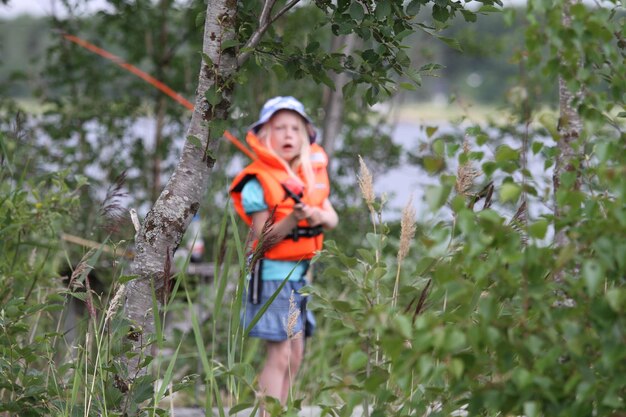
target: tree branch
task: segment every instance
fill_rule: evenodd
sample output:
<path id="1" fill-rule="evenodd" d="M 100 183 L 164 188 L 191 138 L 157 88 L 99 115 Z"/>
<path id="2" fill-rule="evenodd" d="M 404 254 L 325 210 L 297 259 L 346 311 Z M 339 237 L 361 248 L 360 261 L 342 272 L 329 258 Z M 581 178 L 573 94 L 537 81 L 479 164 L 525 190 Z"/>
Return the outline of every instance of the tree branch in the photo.
<path id="1" fill-rule="evenodd" d="M 262 37 L 271 25 L 274 22 L 299 2 L 301 0 L 291 0 L 279 11 L 278 11 L 274 17 L 269 17 L 271 10 L 275 4 L 275 0 L 269 0 L 265 2 L 259 21 L 259 26 L 242 49 L 246 50 L 237 57 L 237 67 L 241 67 L 251 55 L 251 50 L 255 48 L 259 43 Z"/>
<path id="2" fill-rule="evenodd" d="M 259 27 L 262 27 L 269 19 L 271 12 L 271 11 L 274 6 L 276 2 L 276 0 L 266 0 L 263 6 L 263 8 L 261 14 L 259 18 Z"/>

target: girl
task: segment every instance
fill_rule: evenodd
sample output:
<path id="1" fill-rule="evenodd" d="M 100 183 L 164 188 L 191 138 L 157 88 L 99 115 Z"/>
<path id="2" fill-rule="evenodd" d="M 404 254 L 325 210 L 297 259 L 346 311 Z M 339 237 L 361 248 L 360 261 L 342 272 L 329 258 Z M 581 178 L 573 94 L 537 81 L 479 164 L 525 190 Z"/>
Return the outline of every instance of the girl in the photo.
<path id="1" fill-rule="evenodd" d="M 329 183 L 326 168 L 328 160 L 322 148 L 315 144 L 315 129 L 302 104 L 293 97 L 276 97 L 266 102 L 261 111 L 259 119 L 248 132 L 247 141 L 258 157 L 233 180 L 230 191 L 237 212 L 250 226 L 256 253 L 252 258 L 254 263 L 248 286 L 245 311 L 242 317 L 244 329 L 289 275 L 289 279 L 249 335 L 267 340 L 267 358 L 259 377 L 261 394 L 278 398 L 282 405 L 286 403 L 292 382 L 301 364 L 304 351 L 304 335 L 310 335 L 314 324 L 311 313 L 305 310 L 306 299 L 297 292 L 305 285 L 305 276 L 314 253 L 322 248 L 322 229 L 334 229 L 339 219 L 329 200 Z"/>

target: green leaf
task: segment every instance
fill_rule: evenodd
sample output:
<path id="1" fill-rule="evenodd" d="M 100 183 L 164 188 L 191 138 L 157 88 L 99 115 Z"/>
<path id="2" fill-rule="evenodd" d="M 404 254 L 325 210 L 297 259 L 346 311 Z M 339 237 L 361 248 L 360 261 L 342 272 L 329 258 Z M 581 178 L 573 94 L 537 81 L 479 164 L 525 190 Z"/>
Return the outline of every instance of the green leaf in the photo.
<path id="1" fill-rule="evenodd" d="M 366 238 L 368 242 L 372 247 L 374 249 L 381 252 L 385 245 L 383 240 L 384 236 L 379 234 L 370 233 L 366 233 Z"/>
<path id="2" fill-rule="evenodd" d="M 481 134 L 476 135 L 476 141 L 477 145 L 481 146 L 488 142 L 489 138 L 489 136 L 483 133 L 479 133 Z"/>
<path id="3" fill-rule="evenodd" d="M 306 53 L 310 54 L 320 49 L 320 43 L 316 41 L 313 41 L 306 46 Z"/>
<path id="4" fill-rule="evenodd" d="M 228 39 L 221 42 L 221 50 L 224 51 L 227 49 L 237 46 L 240 43 L 235 39 Z"/>
<path id="5" fill-rule="evenodd" d="M 68 292 L 69 295 L 75 298 L 84 302 L 86 299 L 86 293 L 82 292 Z"/>
<path id="6" fill-rule="evenodd" d="M 616 409 L 623 409 L 624 403 L 624 401 L 619 394 L 611 390 L 604 397 L 602 401 L 602 404 L 609 407 Z"/>
<path id="7" fill-rule="evenodd" d="M 502 10 L 497 8 L 492 5 L 484 5 L 477 11 L 480 13 L 498 13 L 502 11 Z"/>
<path id="8" fill-rule="evenodd" d="M 356 352 L 351 353 L 348 359 L 347 363 L 348 369 L 352 372 L 357 371 L 364 368 L 368 362 L 368 358 L 366 354 L 360 350 L 354 351 Z"/>
<path id="9" fill-rule="evenodd" d="M 422 80 L 421 74 L 416 70 L 412 68 L 406 68 L 404 72 L 416 85 L 421 86 Z"/>
<path id="10" fill-rule="evenodd" d="M 510 202 L 516 202 L 521 193 L 521 188 L 518 184 L 508 182 L 503 184 L 500 189 L 500 201 L 503 203 Z"/>
<path id="11" fill-rule="evenodd" d="M 351 98 L 354 94 L 356 90 L 357 85 L 355 81 L 350 81 L 343 86 L 342 89 L 343 96 L 347 98 Z"/>
<path id="12" fill-rule="evenodd" d="M 396 35 L 396 37 L 395 37 L 397 41 L 401 41 L 408 36 L 409 36 L 414 33 L 412 32 L 414 31 L 407 29 L 405 29 Z"/>
<path id="13" fill-rule="evenodd" d="M 429 186 L 426 191 L 426 200 L 431 210 L 437 210 L 445 204 L 450 193 L 452 188 L 450 185 L 445 184 L 440 186 Z"/>
<path id="14" fill-rule="evenodd" d="M 532 374 L 527 370 L 523 368 L 518 368 L 513 371 L 512 378 L 514 382 L 519 389 L 523 390 L 532 385 L 533 378 Z"/>
<path id="15" fill-rule="evenodd" d="M 513 149 L 507 145 L 502 145 L 497 148 L 495 158 L 498 163 L 510 161 L 515 161 L 519 159 L 519 152 Z"/>
<path id="16" fill-rule="evenodd" d="M 430 63 L 422 66 L 418 71 L 421 72 L 432 72 L 443 69 L 446 67 L 440 64 Z"/>
<path id="17" fill-rule="evenodd" d="M 457 358 L 453 358 L 448 366 L 452 374 L 456 379 L 460 379 L 463 375 L 464 369 L 464 363 L 461 359 Z"/>
<path id="18" fill-rule="evenodd" d="M 150 375 L 145 375 L 136 379 L 132 384 L 132 401 L 137 404 L 141 403 L 146 400 L 152 398 L 154 391 L 154 378 Z"/>
<path id="19" fill-rule="evenodd" d="M 361 248 L 357 248 L 357 252 L 362 260 L 363 260 L 369 264 L 372 265 L 376 262 L 375 259 L 375 255 L 370 252 L 372 251 L 365 249 Z"/>
<path id="20" fill-rule="evenodd" d="M 457 196 L 454 196 L 451 202 L 451 208 L 452 208 L 454 212 L 458 213 L 462 211 L 465 208 L 466 204 L 466 199 L 464 196 L 460 195 L 455 195 Z"/>
<path id="21" fill-rule="evenodd" d="M 475 227 L 474 213 L 468 209 L 460 210 L 458 215 L 457 222 L 458 226 L 462 232 L 466 235 L 471 235 Z"/>
<path id="22" fill-rule="evenodd" d="M 558 121 L 556 116 L 552 113 L 543 112 L 538 118 L 538 120 L 543 127 L 549 132 L 553 139 L 558 140 L 559 134 L 557 128 Z"/>
<path id="23" fill-rule="evenodd" d="M 391 6 L 388 0 L 380 0 L 376 3 L 375 16 L 378 20 L 384 20 L 390 15 L 391 11 Z"/>
<path id="24" fill-rule="evenodd" d="M 279 64 L 276 64 L 272 66 L 273 73 L 274 72 L 279 80 L 286 80 L 289 76 L 283 65 Z"/>
<path id="25" fill-rule="evenodd" d="M 440 22 L 446 22 L 448 19 L 450 14 L 449 13 L 448 9 L 444 6 L 434 5 L 432 9 L 432 15 L 434 19 Z"/>
<path id="26" fill-rule="evenodd" d="M 247 363 L 236 363 L 229 369 L 229 374 L 237 377 L 244 381 L 248 384 L 251 385 L 256 377 L 256 373 L 254 369 L 251 364 Z"/>
<path id="27" fill-rule="evenodd" d="M 376 393 L 379 391 L 382 384 L 389 380 L 389 373 L 379 367 L 375 367 L 371 372 L 370 376 L 364 381 L 363 385 L 366 390 L 371 393 Z M 372 417 L 376 416 L 373 412 Z"/>
<path id="28" fill-rule="evenodd" d="M 603 270 L 601 264 L 597 261 L 593 259 L 589 259 L 584 262 L 583 269 L 583 276 L 587 289 L 589 295 L 593 296 L 597 291 L 600 287 L 603 281 Z"/>
<path id="29" fill-rule="evenodd" d="M 327 73 L 322 71 L 322 72 L 317 73 L 313 74 L 313 76 L 316 81 L 320 81 L 330 88 L 331 90 L 335 90 L 335 85 L 333 80 L 329 77 Z"/>
<path id="30" fill-rule="evenodd" d="M 578 176 L 576 172 L 569 171 L 565 171 L 561 173 L 560 180 L 562 189 L 571 189 L 574 185 L 576 182 L 578 178 Z"/>
<path id="31" fill-rule="evenodd" d="M 400 87 L 406 90 L 413 91 L 417 90 L 416 86 L 414 84 L 405 82 L 401 82 L 399 85 L 400 85 Z"/>
<path id="32" fill-rule="evenodd" d="M 331 304 L 337 311 L 345 313 L 350 312 L 354 310 L 354 308 L 349 302 L 342 300 L 332 300 Z"/>
<path id="33" fill-rule="evenodd" d="M 429 273 L 430 269 L 435 263 L 434 259 L 430 257 L 423 257 L 418 261 L 415 270 L 415 274 L 417 275 L 421 275 Z"/>
<path id="34" fill-rule="evenodd" d="M 609 290 L 608 290 L 605 296 L 609 305 L 614 312 L 619 313 L 624 312 L 624 308 L 626 303 L 626 290 L 621 288 L 614 288 Z"/>
<path id="35" fill-rule="evenodd" d="M 356 21 L 360 21 L 364 18 L 365 14 L 363 8 L 360 3 L 356 2 L 353 2 L 350 6 L 349 10 L 348 14 L 349 13 L 350 17 Z"/>
<path id="36" fill-rule="evenodd" d="M 239 403 L 241 404 L 237 404 L 229 409 L 229 415 L 235 415 L 241 411 L 254 407 L 254 403 Z"/>
<path id="37" fill-rule="evenodd" d="M 545 236 L 547 231 L 548 225 L 548 221 L 544 219 L 541 219 L 536 222 L 535 222 L 528 227 L 528 232 L 531 237 L 539 239 L 543 239 Z"/>
<path id="38" fill-rule="evenodd" d="M 434 153 L 438 156 L 443 157 L 445 153 L 445 143 L 442 139 L 437 139 L 433 142 L 432 146 Z"/>
<path id="39" fill-rule="evenodd" d="M 600 142 L 595 144 L 593 153 L 597 155 L 601 162 L 605 162 L 609 160 L 612 156 L 613 148 L 611 143 L 604 142 Z"/>
<path id="40" fill-rule="evenodd" d="M 437 36 L 437 38 L 446 44 L 450 47 L 462 53 L 462 49 L 460 44 L 458 40 L 451 38 L 441 36 Z"/>
<path id="41" fill-rule="evenodd" d="M 140 277 L 137 275 L 122 275 L 117 280 L 119 284 L 124 284 L 129 282 Z"/>
<path id="42" fill-rule="evenodd" d="M 203 24 L 205 20 L 206 15 L 206 11 L 201 11 L 203 12 L 198 13 L 196 17 L 195 22 L 196 27 L 201 27 Z"/>
<path id="43" fill-rule="evenodd" d="M 395 315 L 393 319 L 394 326 L 396 329 L 404 339 L 410 339 L 412 336 L 412 324 L 410 320 L 404 315 Z"/>
<path id="44" fill-rule="evenodd" d="M 212 67 L 214 66 L 214 64 L 212 60 L 206 53 L 202 52 L 201 51 L 201 55 L 203 59 L 203 60 L 207 66 Z"/>
<path id="45" fill-rule="evenodd" d="M 498 225 L 502 223 L 503 219 L 497 212 L 492 209 L 484 209 L 486 210 L 481 210 L 477 215 L 481 220 L 485 220 L 494 224 Z"/>
<path id="46" fill-rule="evenodd" d="M 437 132 L 438 128 L 438 126 L 427 126 L 426 129 L 426 133 L 428 138 L 430 138 L 434 135 L 433 134 Z"/>
<path id="47" fill-rule="evenodd" d="M 202 149 L 203 147 L 201 142 L 199 138 L 193 135 L 189 135 L 188 137 L 187 135 L 187 141 L 188 141 L 194 146 L 199 149 Z"/>
<path id="48" fill-rule="evenodd" d="M 172 376 L 173 371 L 180 348 L 182 344 L 183 340 L 181 339 L 177 348 L 169 363 L 165 373 L 162 379 L 159 391 L 157 394 L 156 399 L 157 402 L 162 400 L 163 396 L 169 385 L 172 380 Z"/>
<path id="49" fill-rule="evenodd" d="M 214 106 L 220 103 L 222 99 L 222 96 L 220 92 L 219 93 L 214 85 L 206 90 L 204 95 L 208 102 L 209 103 Z"/>
<path id="50" fill-rule="evenodd" d="M 476 14 L 468 10 L 462 9 L 461 12 L 466 22 L 472 22 L 470 23 L 476 22 L 477 18 Z"/>
<path id="51" fill-rule="evenodd" d="M 434 156 L 425 156 L 423 159 L 423 163 L 424 167 L 428 172 L 430 174 L 435 174 L 441 171 L 445 166 L 445 161 L 443 158 Z"/>
<path id="52" fill-rule="evenodd" d="M 533 142 L 532 147 L 532 151 L 534 155 L 535 155 L 540 152 L 543 147 L 544 146 L 542 142 Z"/>
<path id="53" fill-rule="evenodd" d="M 417 0 L 413 0 L 407 5 L 406 10 L 406 14 L 410 16 L 414 16 L 418 14 L 420 10 L 421 6 L 421 1 Z"/>

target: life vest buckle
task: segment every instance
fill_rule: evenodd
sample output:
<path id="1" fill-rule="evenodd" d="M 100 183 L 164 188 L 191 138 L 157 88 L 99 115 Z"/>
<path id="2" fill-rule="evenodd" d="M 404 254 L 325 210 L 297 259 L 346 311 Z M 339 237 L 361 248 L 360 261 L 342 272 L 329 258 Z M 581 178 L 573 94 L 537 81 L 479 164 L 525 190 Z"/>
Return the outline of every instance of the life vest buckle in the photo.
<path id="1" fill-rule="evenodd" d="M 295 227 L 284 239 L 291 239 L 296 243 L 300 237 L 306 237 L 308 238 L 317 236 L 323 233 L 323 229 L 322 226 L 316 226 L 312 227 Z"/>

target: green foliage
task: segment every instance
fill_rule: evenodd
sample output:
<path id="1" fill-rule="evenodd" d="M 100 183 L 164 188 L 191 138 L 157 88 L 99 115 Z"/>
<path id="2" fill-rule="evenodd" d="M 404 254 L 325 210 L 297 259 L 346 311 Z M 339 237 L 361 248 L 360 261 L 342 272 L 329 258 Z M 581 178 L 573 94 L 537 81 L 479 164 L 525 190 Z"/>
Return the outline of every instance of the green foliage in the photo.
<path id="1" fill-rule="evenodd" d="M 44 174 L 26 179 L 20 167 L 31 158 L 27 149 L 30 138 L 26 136 L 20 127 L 21 120 L 19 116 L 10 122 L 16 127 L 10 131 L 4 123 L 0 135 L 0 249 L 3 255 L 0 260 L 0 369 L 1 392 L 0 397 L 0 412 L 21 413 L 26 409 L 32 415 L 48 415 L 54 405 L 49 402 L 58 388 L 46 369 L 46 364 L 53 361 L 54 354 L 53 345 L 59 334 L 45 323 L 62 308 L 61 298 L 52 291 L 45 291 L 46 286 L 56 286 L 49 272 L 53 255 L 58 247 L 58 239 L 60 228 L 69 221 L 69 217 L 76 209 L 77 198 L 68 184 L 67 171 L 54 174 Z"/>
<path id="2" fill-rule="evenodd" d="M 323 400 L 332 394 L 343 399 L 334 412 L 349 415 L 357 404 L 370 408 L 373 415 L 416 415 L 431 409 L 444 416 L 464 407 L 470 415 L 613 415 L 624 410 L 624 342 L 626 323 L 624 297 L 626 248 L 622 242 L 626 229 L 623 212 L 625 179 L 614 175 L 626 165 L 624 141 L 598 139 L 597 147 L 609 147 L 616 152 L 586 171 L 595 188 L 605 192 L 587 194 L 584 202 L 570 220 L 570 235 L 576 238 L 576 249 L 547 246 L 540 240 L 532 239 L 526 244 L 509 220 L 492 209 L 477 211 L 459 207 L 452 223 L 424 224 L 402 269 L 398 302 L 393 302 L 393 274 L 399 266 L 396 259 L 397 241 L 383 225 L 374 225 L 379 234 L 368 233 L 362 247 L 352 256 L 330 241 L 319 261 L 330 264 L 324 270 L 323 282 L 307 290 L 314 295 L 313 308 L 330 322 L 324 331 L 325 343 L 344 347 L 323 359 L 329 368 L 319 394 Z M 536 220 L 528 229 L 531 237 L 543 239 L 550 217 Z M 567 271 L 567 281 L 558 284 L 550 278 L 560 269 Z M 505 183 L 500 193 L 510 196 Z"/>
<path id="3" fill-rule="evenodd" d="M 67 170 L 51 174 L 44 171 L 35 176 L 26 176 L 27 168 L 33 161 L 31 143 L 34 139 L 22 123 L 19 113 L 16 119 L 3 122 L 0 137 L 0 247 L 3 255 L 0 261 L 0 395 L 0 413 L 29 416 L 64 415 L 137 415 L 147 409 L 146 400 L 153 400 L 152 411 L 163 395 L 163 390 L 154 393 L 155 376 L 151 374 L 134 379 L 130 387 L 121 382 L 128 378 L 120 360 L 131 351 L 128 339 L 130 325 L 121 317 L 115 306 L 103 304 L 106 297 L 94 290 L 96 283 L 91 271 L 101 260 L 105 244 L 96 250 L 88 252 L 67 276 L 63 277 L 56 271 L 67 269 L 62 266 L 63 247 L 60 237 L 73 220 L 79 208 L 79 191 L 85 184 L 85 178 L 73 178 Z M 163 376 L 165 387 L 172 379 L 177 350 L 172 357 Z M 184 378 L 172 386 L 172 392 L 188 386 L 192 379 Z M 75 329 L 65 327 L 76 312 L 82 312 L 85 317 L 73 317 Z M 141 358 L 144 367 L 151 363 L 152 357 Z M 113 293 L 120 289 L 119 285 L 114 285 Z"/>
<path id="4" fill-rule="evenodd" d="M 624 103 L 623 91 L 626 86 L 626 78 L 621 70 L 623 62 L 625 45 L 622 34 L 626 17 L 621 3 L 617 1 L 609 1 L 602 7 L 592 7 L 582 3 L 572 4 L 570 11 L 571 25 L 567 28 L 562 22 L 562 12 L 565 1 L 548 2 L 541 0 L 528 1 L 528 26 L 526 32 L 527 60 L 528 66 L 537 77 L 563 77 L 571 91 L 578 91 L 583 85 L 585 90 L 585 99 L 578 104 L 579 111 L 584 118 L 595 122 L 615 124 L 614 110 L 620 110 Z"/>

